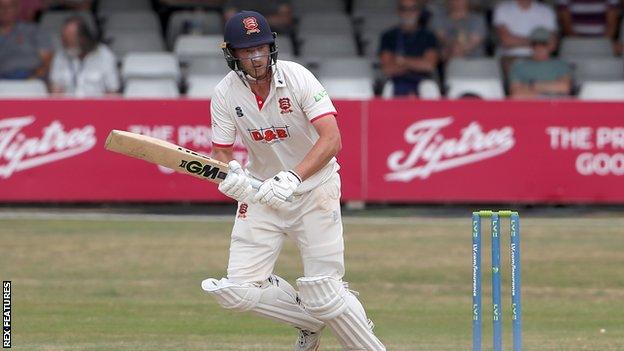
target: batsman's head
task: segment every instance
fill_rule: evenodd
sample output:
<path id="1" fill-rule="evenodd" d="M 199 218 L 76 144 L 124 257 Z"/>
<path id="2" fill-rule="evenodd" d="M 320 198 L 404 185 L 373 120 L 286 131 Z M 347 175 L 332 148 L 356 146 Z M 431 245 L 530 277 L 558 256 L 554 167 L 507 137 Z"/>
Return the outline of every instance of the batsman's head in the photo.
<path id="1" fill-rule="evenodd" d="M 265 79 L 270 73 L 272 64 L 274 64 L 277 58 L 277 48 L 275 42 L 276 34 L 271 31 L 269 24 L 265 17 L 259 13 L 252 11 L 242 11 L 230 18 L 225 25 L 224 36 L 224 41 L 222 48 L 227 62 L 230 68 L 234 70 L 243 72 L 248 76 L 254 79 Z"/>

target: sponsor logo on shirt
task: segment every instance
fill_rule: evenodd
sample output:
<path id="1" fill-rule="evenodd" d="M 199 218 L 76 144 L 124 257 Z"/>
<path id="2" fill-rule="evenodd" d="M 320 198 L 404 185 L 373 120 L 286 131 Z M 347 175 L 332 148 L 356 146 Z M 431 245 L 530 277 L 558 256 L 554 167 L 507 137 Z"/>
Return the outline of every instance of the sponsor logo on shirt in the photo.
<path id="1" fill-rule="evenodd" d="M 326 90 L 323 90 L 314 95 L 314 98 L 315 102 L 319 102 L 321 100 L 325 97 L 329 95 L 328 94 Z"/>
<path id="2" fill-rule="evenodd" d="M 289 126 L 283 126 L 279 127 L 271 126 L 272 127 L 248 130 L 253 141 L 271 143 L 277 140 L 281 140 L 290 137 L 289 131 L 288 130 Z"/>
<path id="3" fill-rule="evenodd" d="M 239 207 L 238 213 L 237 217 L 241 219 L 245 219 L 247 217 L 248 205 L 245 203 L 241 203 Z"/>
<path id="4" fill-rule="evenodd" d="M 256 18 L 254 17 L 247 17 L 242 20 L 244 27 L 247 31 L 246 32 L 247 36 L 253 33 L 259 33 L 260 31 L 258 28 L 258 24 Z"/>
<path id="5" fill-rule="evenodd" d="M 238 105 L 235 109 L 236 115 L 239 117 L 243 117 L 244 115 L 241 107 L 239 106 Z"/>
<path id="6" fill-rule="evenodd" d="M 281 110 L 280 112 L 281 114 L 292 113 L 291 104 L 291 103 L 290 99 L 286 97 L 287 98 L 282 98 L 278 99 L 279 106 Z"/>

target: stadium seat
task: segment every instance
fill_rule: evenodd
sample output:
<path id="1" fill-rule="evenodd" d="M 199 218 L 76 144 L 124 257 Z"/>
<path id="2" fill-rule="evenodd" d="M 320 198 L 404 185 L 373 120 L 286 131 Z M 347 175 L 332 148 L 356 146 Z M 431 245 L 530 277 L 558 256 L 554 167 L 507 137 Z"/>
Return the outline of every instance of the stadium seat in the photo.
<path id="1" fill-rule="evenodd" d="M 624 80 L 624 63 L 621 58 L 611 57 L 605 57 L 589 58 L 582 57 L 568 60 L 574 67 L 574 74 L 576 82 L 581 83 L 588 81 L 613 81 Z"/>
<path id="2" fill-rule="evenodd" d="M 124 0 L 99 0 L 97 9 L 98 16 L 107 16 L 113 13 L 121 12 L 136 11 L 148 11 L 152 10 L 152 8 L 150 0 L 130 0 L 132 1 Z"/>
<path id="3" fill-rule="evenodd" d="M 326 89 L 330 97 L 334 99 L 370 99 L 374 97 L 372 78 L 368 77 L 353 78 L 324 77 L 320 81 Z"/>
<path id="4" fill-rule="evenodd" d="M 172 48 L 177 37 L 182 34 L 193 34 L 197 35 L 210 34 L 221 34 L 223 30 L 223 25 L 221 17 L 218 13 L 214 12 L 194 11 L 176 11 L 170 17 L 167 28 L 167 45 Z"/>
<path id="5" fill-rule="evenodd" d="M 441 98 L 441 93 L 439 85 L 435 81 L 430 79 L 427 79 L 420 82 L 419 87 L 419 98 L 427 100 L 437 100 Z"/>
<path id="6" fill-rule="evenodd" d="M 624 81 L 608 82 L 597 82 L 587 81 L 582 84 L 579 94 L 579 99 L 584 100 L 601 100 L 605 101 L 618 100 L 624 100 Z"/>
<path id="7" fill-rule="evenodd" d="M 224 78 L 224 75 L 193 75 L 188 77 L 187 82 L 188 84 L 187 97 L 194 98 L 210 98 L 214 93 L 215 86 Z"/>
<path id="8" fill-rule="evenodd" d="M 317 72 L 320 77 L 373 77 L 372 63 L 366 58 L 353 57 L 355 58 L 339 58 L 318 60 L 318 67 Z"/>
<path id="9" fill-rule="evenodd" d="M 47 97 L 48 95 L 47 87 L 43 81 L 34 79 L 30 79 L 28 80 L 0 80 L 0 98 L 34 98 Z"/>
<path id="10" fill-rule="evenodd" d="M 278 48 L 278 56 L 285 55 L 289 55 L 294 56 L 295 53 L 293 44 L 289 36 L 282 36 L 278 35 L 276 39 L 276 44 Z"/>
<path id="11" fill-rule="evenodd" d="M 124 80 L 127 80 L 135 78 L 167 78 L 178 82 L 180 78 L 180 70 L 178 61 L 176 57 L 170 53 L 129 53 L 123 60 L 121 75 Z"/>
<path id="12" fill-rule="evenodd" d="M 452 58 L 446 66 L 446 74 L 447 78 L 496 78 L 500 79 L 502 76 L 500 63 L 496 59 L 486 58 Z"/>
<path id="13" fill-rule="evenodd" d="M 179 92 L 178 87 L 175 81 L 171 79 L 130 79 L 126 84 L 124 91 L 124 97 L 129 98 L 175 98 L 179 97 Z"/>
<path id="14" fill-rule="evenodd" d="M 353 37 L 349 34 L 310 34 L 302 37 L 302 48 L 301 53 L 303 57 L 326 57 L 330 58 L 337 57 L 352 57 L 357 56 L 357 48 Z"/>
<path id="15" fill-rule="evenodd" d="M 563 37 L 559 53 L 561 58 L 565 59 L 581 57 L 609 57 L 613 56 L 613 51 L 611 41 L 607 38 L 592 38 L 570 37 Z"/>
<path id="16" fill-rule="evenodd" d="M 366 18 L 372 15 L 395 16 L 396 18 L 396 8 L 397 4 L 396 1 L 384 0 L 353 0 L 352 10 L 353 12 L 353 16 L 357 18 Z"/>
<path id="17" fill-rule="evenodd" d="M 91 13 L 84 11 L 47 11 L 42 14 L 39 24 L 39 28 L 43 31 L 53 36 L 56 35 L 60 36 L 60 32 L 65 21 L 69 18 L 75 16 L 80 16 L 87 24 L 92 31 L 97 32 L 97 25 L 95 19 Z"/>
<path id="18" fill-rule="evenodd" d="M 112 36 L 109 37 L 111 42 L 110 47 L 120 62 L 129 52 L 165 52 L 165 45 L 161 35 L 157 32 L 132 31 L 130 32 L 122 31 L 120 32 L 108 33 Z"/>
<path id="19" fill-rule="evenodd" d="M 159 19 L 155 12 L 148 11 L 135 11 L 131 12 L 120 12 L 112 13 L 106 20 L 104 24 L 105 32 L 112 31 L 132 31 L 136 30 L 141 31 L 149 31 L 160 32 L 161 28 Z"/>
<path id="20" fill-rule="evenodd" d="M 305 33 L 306 35 L 313 34 L 331 34 L 338 33 L 349 34 L 353 33 L 353 27 L 350 18 L 344 13 L 330 13 L 316 13 L 308 14 L 301 18 L 298 26 L 299 33 Z"/>
<path id="21" fill-rule="evenodd" d="M 198 75 L 218 75 L 223 77 L 226 74 L 230 72 L 230 68 L 227 65 L 226 61 L 222 58 L 211 56 L 207 57 L 198 57 L 191 59 L 188 63 L 187 76 Z"/>
<path id="22" fill-rule="evenodd" d="M 453 79 L 447 79 L 448 90 L 447 95 L 450 99 L 458 99 L 468 95 L 472 96 L 476 96 L 486 100 L 493 99 L 502 99 L 505 97 L 501 80 L 494 78 L 455 78 Z"/>
<path id="23" fill-rule="evenodd" d="M 365 32 L 361 33 L 360 37 L 363 45 L 363 51 L 365 56 L 377 62 L 379 59 L 378 55 L 381 38 L 381 32 L 376 31 Z"/>
<path id="24" fill-rule="evenodd" d="M 223 41 L 223 37 L 220 35 L 181 35 L 176 38 L 174 46 L 174 51 L 176 55 L 181 62 L 187 62 L 195 57 L 202 56 L 217 56 L 222 57 L 223 53 L 220 46 Z"/>
<path id="25" fill-rule="evenodd" d="M 292 2 L 293 11 L 295 15 L 300 18 L 307 14 L 322 13 L 345 13 L 345 2 L 342 0 L 324 0 L 320 2 L 317 0 L 296 0 Z"/>

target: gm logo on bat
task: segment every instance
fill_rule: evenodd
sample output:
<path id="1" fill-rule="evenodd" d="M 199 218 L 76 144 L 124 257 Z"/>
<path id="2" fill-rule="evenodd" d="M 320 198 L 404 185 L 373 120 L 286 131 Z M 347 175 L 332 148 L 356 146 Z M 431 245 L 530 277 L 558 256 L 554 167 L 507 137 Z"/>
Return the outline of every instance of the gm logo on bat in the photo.
<path id="1" fill-rule="evenodd" d="M 184 169 L 189 173 L 201 175 L 203 177 L 213 179 L 219 178 L 220 179 L 225 179 L 226 173 L 220 171 L 220 168 L 205 164 L 198 161 L 192 161 L 182 160 L 179 167 Z"/>

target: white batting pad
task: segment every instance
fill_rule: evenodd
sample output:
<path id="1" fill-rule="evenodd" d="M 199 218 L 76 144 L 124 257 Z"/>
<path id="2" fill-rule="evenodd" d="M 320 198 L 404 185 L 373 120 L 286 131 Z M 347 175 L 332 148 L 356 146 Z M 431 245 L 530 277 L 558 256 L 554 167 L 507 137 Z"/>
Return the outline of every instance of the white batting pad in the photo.
<path id="1" fill-rule="evenodd" d="M 201 282 L 202 289 L 214 296 L 222 307 L 238 311 L 251 311 L 274 320 L 292 325 L 297 328 L 314 332 L 319 331 L 324 326 L 323 322 L 308 315 L 298 303 L 296 290 L 285 280 L 274 275 L 262 283 L 253 283 L 235 284 L 225 278 L 218 280 L 210 278 Z"/>
<path id="2" fill-rule="evenodd" d="M 343 282 L 331 277 L 304 277 L 297 280 L 301 304 L 309 314 L 325 322 L 333 332 L 346 350 L 386 351 L 385 347 L 374 334 L 370 322 L 367 318 L 363 307 L 357 298 L 345 286 Z"/>

